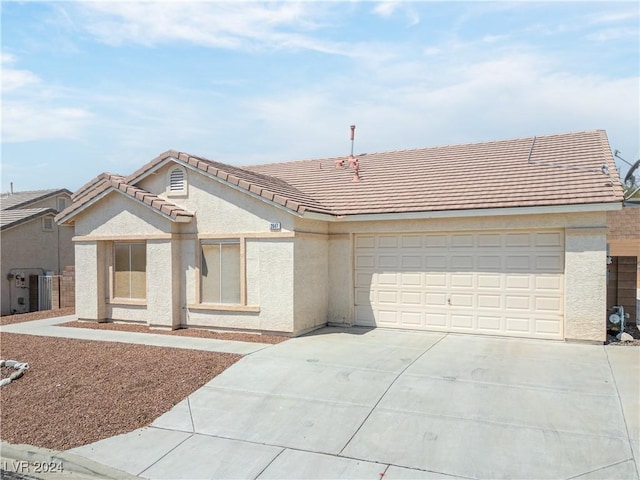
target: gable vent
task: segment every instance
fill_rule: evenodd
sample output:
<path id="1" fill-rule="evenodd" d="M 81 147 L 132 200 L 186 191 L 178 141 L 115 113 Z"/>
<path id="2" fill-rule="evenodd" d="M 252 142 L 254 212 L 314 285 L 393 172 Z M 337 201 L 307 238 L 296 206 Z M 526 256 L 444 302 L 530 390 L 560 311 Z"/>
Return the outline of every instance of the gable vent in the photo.
<path id="1" fill-rule="evenodd" d="M 169 184 L 169 192 L 181 192 L 185 190 L 185 173 L 181 168 L 176 168 L 171 171 L 170 175 Z"/>

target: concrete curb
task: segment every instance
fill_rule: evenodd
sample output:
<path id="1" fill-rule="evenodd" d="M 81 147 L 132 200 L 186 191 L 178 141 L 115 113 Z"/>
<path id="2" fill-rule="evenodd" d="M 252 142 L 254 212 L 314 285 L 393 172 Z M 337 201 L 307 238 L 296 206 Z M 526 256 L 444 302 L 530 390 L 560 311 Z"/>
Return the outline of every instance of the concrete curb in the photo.
<path id="1" fill-rule="evenodd" d="M 117 480 L 135 479 L 140 478 L 119 470 L 104 465 L 74 454 L 22 444 L 14 445 L 0 440 L 0 465 L 3 471 L 8 472 L 7 478 L 53 480 L 67 477 L 84 480 L 94 479 Z"/>

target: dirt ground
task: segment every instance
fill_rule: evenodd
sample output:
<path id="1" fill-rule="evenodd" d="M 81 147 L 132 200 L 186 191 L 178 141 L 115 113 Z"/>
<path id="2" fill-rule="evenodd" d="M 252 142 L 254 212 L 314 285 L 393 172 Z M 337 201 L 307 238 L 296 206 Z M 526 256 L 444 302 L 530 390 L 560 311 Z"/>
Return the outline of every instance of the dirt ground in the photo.
<path id="1" fill-rule="evenodd" d="M 0 413 L 1 439 L 16 444 L 24 443 L 41 447 L 64 450 L 130 431 L 145 426 L 241 358 L 237 355 L 139 345 L 11 334 L 2 332 L 0 336 L 0 354 L 3 359 L 10 359 L 29 363 L 29 368 L 21 378 L 0 388 Z"/>

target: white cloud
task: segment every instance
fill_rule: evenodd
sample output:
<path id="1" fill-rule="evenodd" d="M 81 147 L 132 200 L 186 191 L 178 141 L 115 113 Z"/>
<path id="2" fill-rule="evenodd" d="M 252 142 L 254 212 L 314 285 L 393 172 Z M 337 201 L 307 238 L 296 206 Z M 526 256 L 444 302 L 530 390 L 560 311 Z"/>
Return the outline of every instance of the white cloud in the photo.
<path id="1" fill-rule="evenodd" d="M 81 108 L 63 107 L 57 107 L 46 105 L 22 103 L 4 102 L 3 108 L 2 141 L 12 143 L 49 139 L 73 139 L 78 138 L 80 130 L 91 117 L 90 113 Z"/>
<path id="2" fill-rule="evenodd" d="M 417 25 L 420 21 L 420 17 L 418 14 L 409 2 L 403 2 L 391 0 L 378 2 L 371 12 L 383 18 L 388 18 L 400 11 L 407 19 L 410 26 Z"/>
<path id="3" fill-rule="evenodd" d="M 320 40 L 312 35 L 327 8 L 336 6 L 307 2 L 258 3 L 250 2 L 113 2 L 107 3 L 89 2 L 76 5 L 74 12 L 81 16 L 81 21 L 76 22 L 102 42 L 117 46 L 132 43 L 148 46 L 181 41 L 203 46 L 254 51 L 252 50 L 285 48 L 292 49 L 306 49 L 339 54 L 341 50 L 330 42 Z"/>
<path id="4" fill-rule="evenodd" d="M 17 63 L 17 58 L 11 54 L 2 53 L 2 107 L 3 111 L 2 126 L 2 143 L 9 143 L 25 142 L 46 139 L 69 139 L 76 138 L 83 127 L 92 115 L 85 109 L 71 105 L 72 101 L 63 94 L 60 89 L 47 85 L 34 73 L 28 70 L 19 70 L 6 65 Z"/>

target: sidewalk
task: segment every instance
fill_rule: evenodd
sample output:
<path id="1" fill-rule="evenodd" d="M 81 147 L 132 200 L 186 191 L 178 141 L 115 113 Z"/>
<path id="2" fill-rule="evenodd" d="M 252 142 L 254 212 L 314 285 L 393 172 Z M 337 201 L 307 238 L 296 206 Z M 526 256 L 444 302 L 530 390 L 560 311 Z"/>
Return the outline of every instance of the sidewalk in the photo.
<path id="1" fill-rule="evenodd" d="M 250 354 L 271 346 L 270 344 L 192 337 L 175 336 L 169 335 L 107 330 L 99 330 L 57 326 L 60 324 L 76 320 L 76 316 L 65 316 L 12 324 L 0 327 L 1 332 L 87 340 L 129 343 L 165 347 L 189 349 L 223 353 L 231 353 L 243 355 Z"/>
<path id="2" fill-rule="evenodd" d="M 54 480 L 69 478 L 80 480 L 93 480 L 97 479 L 112 480 L 123 480 L 139 478 L 120 470 L 115 469 L 71 453 L 36 447 L 29 445 L 13 445 L 0 440 L 0 466 L 2 470 L 2 478 L 21 480 L 23 479 Z"/>

